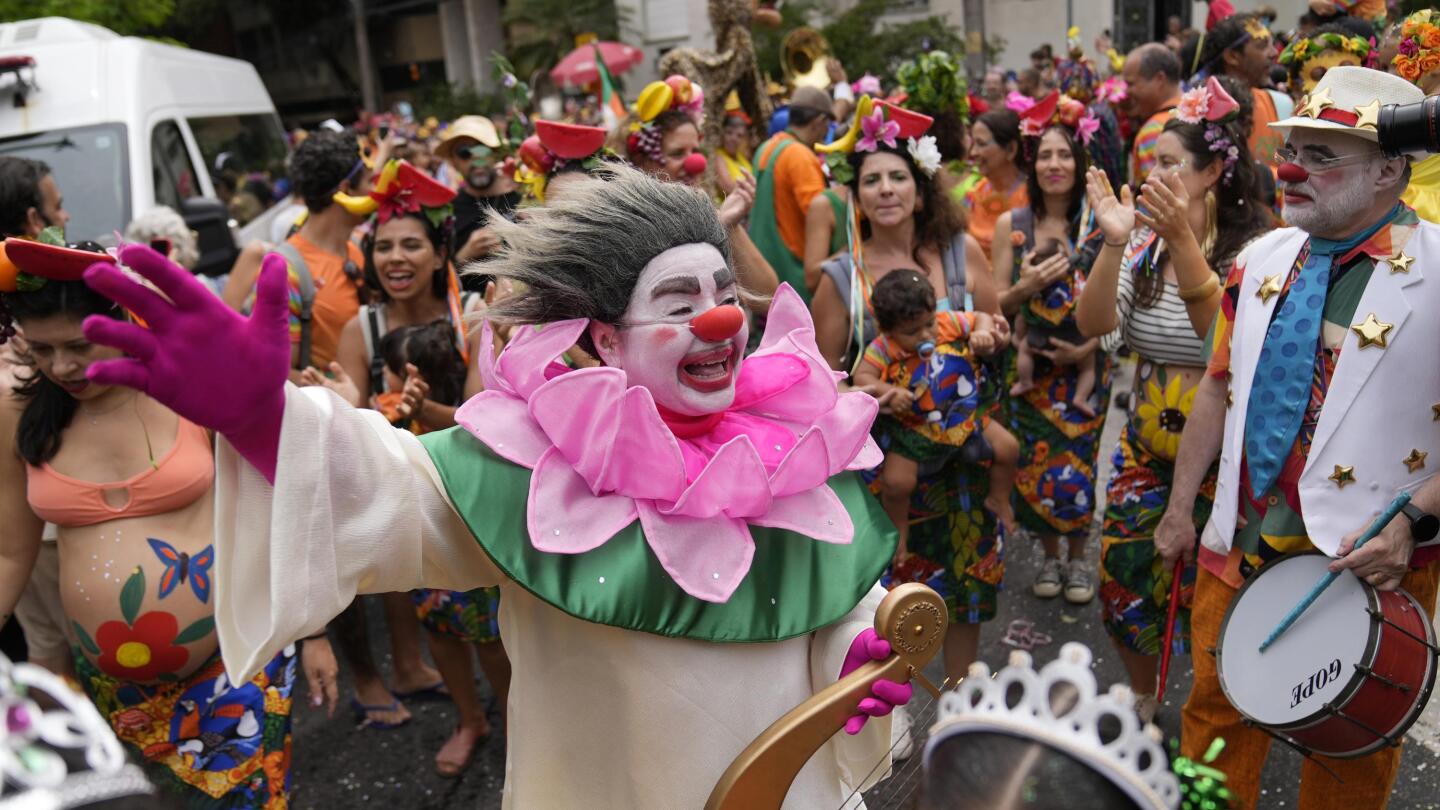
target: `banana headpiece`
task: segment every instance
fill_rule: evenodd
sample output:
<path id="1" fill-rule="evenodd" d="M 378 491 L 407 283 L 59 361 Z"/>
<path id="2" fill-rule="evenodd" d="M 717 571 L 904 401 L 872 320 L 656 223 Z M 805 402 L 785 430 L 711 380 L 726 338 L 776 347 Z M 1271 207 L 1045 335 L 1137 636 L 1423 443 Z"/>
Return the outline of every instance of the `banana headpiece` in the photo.
<path id="1" fill-rule="evenodd" d="M 627 150 L 632 157 L 643 154 L 658 162 L 661 158 L 661 140 L 663 135 L 655 125 L 656 118 L 669 110 L 678 110 L 687 113 L 698 128 L 703 124 L 704 91 L 699 84 L 679 74 L 649 84 L 642 90 L 632 111 L 632 120 L 626 144 Z"/>
<path id="2" fill-rule="evenodd" d="M 433 179 L 406 161 L 392 160 L 387 163 L 374 183 L 371 192 L 365 196 L 354 196 L 336 192 L 333 196 L 334 201 L 356 216 L 376 215 L 380 225 L 394 216 L 422 212 L 439 228 L 453 213 L 452 202 L 456 192 Z"/>
<path id="3" fill-rule="evenodd" d="M 934 136 L 925 135 L 934 121 L 931 117 L 863 94 L 858 100 L 852 122 L 846 133 L 829 144 L 816 146 L 816 151 L 824 155 L 832 177 L 838 182 L 848 182 L 853 173 L 848 160 L 850 154 L 878 151 L 881 145 L 899 151 L 902 140 L 905 149 L 917 166 L 931 177 L 940 167 L 941 159 Z"/>

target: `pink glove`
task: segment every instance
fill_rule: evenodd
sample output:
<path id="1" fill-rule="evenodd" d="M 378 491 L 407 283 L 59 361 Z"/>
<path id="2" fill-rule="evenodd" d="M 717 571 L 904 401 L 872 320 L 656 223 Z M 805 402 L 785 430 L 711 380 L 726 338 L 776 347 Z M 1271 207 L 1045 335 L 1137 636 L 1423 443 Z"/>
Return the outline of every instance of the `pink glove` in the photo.
<path id="1" fill-rule="evenodd" d="M 221 433 L 243 457 L 270 481 L 274 481 L 290 356 L 286 261 L 274 253 L 265 257 L 258 280 L 253 314 L 247 319 L 229 308 L 187 271 L 145 246 L 133 245 L 121 250 L 120 261 L 152 282 L 170 301 L 132 280 L 113 264 L 96 263 L 87 269 L 83 278 L 90 287 L 142 318 L 149 328 L 103 316 L 87 317 L 82 330 L 89 341 L 123 350 L 128 358 L 96 362 L 87 369 L 88 378 L 101 385 L 124 385 L 142 391 L 188 420 Z"/>
<path id="2" fill-rule="evenodd" d="M 858 734 L 870 717 L 886 716 L 896 707 L 908 703 L 913 693 L 913 687 L 908 683 L 901 683 L 881 678 L 872 684 L 870 697 L 862 699 L 857 706 L 859 712 L 848 719 L 844 727 L 846 733 L 852 735 Z M 867 628 L 854 639 L 841 668 L 840 679 L 869 661 L 887 659 L 891 653 L 891 647 L 887 641 L 879 637 L 874 628 Z"/>

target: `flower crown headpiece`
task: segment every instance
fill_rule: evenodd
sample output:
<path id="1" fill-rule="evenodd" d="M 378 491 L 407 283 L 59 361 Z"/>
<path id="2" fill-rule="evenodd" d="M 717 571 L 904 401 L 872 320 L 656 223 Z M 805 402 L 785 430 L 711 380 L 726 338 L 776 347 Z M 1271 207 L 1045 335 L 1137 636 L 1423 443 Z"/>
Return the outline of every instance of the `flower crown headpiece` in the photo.
<path id="1" fill-rule="evenodd" d="M 848 160 L 850 154 L 878 151 L 881 144 L 898 151 L 902 138 L 909 155 L 919 169 L 928 177 L 933 177 L 941 166 L 941 158 L 935 137 L 925 134 L 933 123 L 932 117 L 865 95 L 857 101 L 854 117 L 846 133 L 829 144 L 817 146 L 816 151 L 823 154 L 832 179 L 847 184 L 854 176 Z"/>
<path id="2" fill-rule="evenodd" d="M 1332 32 L 1325 32 L 1293 40 L 1279 55 L 1277 62 L 1297 72 L 1306 61 L 1326 52 L 1350 53 L 1367 63 L 1373 52 L 1372 41 L 1358 36 L 1347 36 Z"/>
<path id="3" fill-rule="evenodd" d="M 1170 810 L 1179 806 L 1183 791 L 1165 756 L 1158 729 L 1139 720 L 1132 707 L 1134 701 L 1130 689 L 1122 684 L 1113 685 L 1107 693 L 1100 693 L 1091 667 L 1092 653 L 1083 645 L 1072 641 L 1061 648 L 1059 657 L 1037 671 L 1028 652 L 1012 651 L 1007 666 L 993 675 L 983 662 L 974 663 L 958 686 L 941 697 L 937 718 L 924 749 L 924 763 L 928 768 L 938 748 L 951 738 L 964 734 L 996 733 L 1038 741 L 1093 768 L 1139 806 L 1151 810 Z M 1073 702 L 1060 696 L 1074 696 Z"/>
<path id="4" fill-rule="evenodd" d="M 1440 13 L 1433 9 L 1423 9 L 1406 17 L 1400 29 L 1399 51 L 1392 62 L 1399 76 L 1417 85 L 1421 78 L 1432 71 L 1440 70 Z"/>
<path id="5" fill-rule="evenodd" d="M 394 217 L 414 213 L 423 213 L 436 228 L 443 230 L 447 222 L 453 219 L 453 202 L 456 192 L 404 160 L 389 160 L 374 183 L 368 195 L 362 197 L 336 192 L 333 196 L 334 201 L 353 214 L 363 216 L 375 215 L 379 224 L 384 224 Z"/>
<path id="6" fill-rule="evenodd" d="M 649 84 L 641 92 L 633 109 L 633 117 L 626 143 L 627 149 L 632 155 L 643 154 L 658 162 L 662 159 L 662 133 L 655 125 L 656 118 L 670 110 L 684 111 L 699 129 L 703 123 L 704 92 L 702 87 L 684 76 L 677 74 Z"/>
<path id="7" fill-rule="evenodd" d="M 1021 134 L 1028 139 L 1038 139 L 1048 128 L 1058 125 L 1070 129 L 1086 148 L 1100 127 L 1100 120 L 1082 103 L 1072 98 L 1061 96 L 1058 91 L 1053 91 L 1038 102 L 1014 92 L 1007 97 L 1006 107 L 1017 113 L 1021 120 Z"/>
<path id="8" fill-rule="evenodd" d="M 1175 118 L 1187 124 L 1203 124 L 1205 128 L 1204 134 L 1209 150 L 1220 154 L 1224 162 L 1222 183 L 1227 185 L 1231 182 L 1239 157 L 1239 150 L 1230 133 L 1224 125 L 1238 115 L 1239 105 L 1214 76 L 1209 76 L 1205 83 L 1183 94 L 1174 114 Z"/>
<path id="9" fill-rule="evenodd" d="M 599 165 L 611 153 L 603 146 L 608 132 L 603 128 L 541 120 L 535 120 L 535 134 L 524 140 L 519 150 L 520 162 L 515 171 L 515 179 L 527 188 L 529 195 L 539 202 L 544 202 L 545 189 L 549 178 L 572 163 L 581 163 L 587 172 Z"/>

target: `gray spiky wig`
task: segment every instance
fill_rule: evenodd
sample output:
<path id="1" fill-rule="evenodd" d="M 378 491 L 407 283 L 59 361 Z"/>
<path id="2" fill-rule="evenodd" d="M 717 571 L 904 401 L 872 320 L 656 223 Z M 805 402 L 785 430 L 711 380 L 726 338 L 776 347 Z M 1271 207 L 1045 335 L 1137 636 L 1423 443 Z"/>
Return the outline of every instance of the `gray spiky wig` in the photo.
<path id="1" fill-rule="evenodd" d="M 598 170 L 595 176 L 566 186 L 565 194 L 541 207 L 527 209 L 521 222 L 512 223 L 496 218 L 491 221 L 504 245 L 491 260 L 475 265 L 470 271 L 521 282 L 522 289 L 492 306 L 485 315 L 493 320 L 519 324 L 544 323 L 580 318 L 617 325 L 628 306 L 634 288 L 646 264 L 665 251 L 682 245 L 700 243 L 713 245 L 733 268 L 728 241 L 715 209 L 702 190 L 660 181 L 630 167 L 617 165 Z M 591 349 L 588 334 L 581 347 Z"/>

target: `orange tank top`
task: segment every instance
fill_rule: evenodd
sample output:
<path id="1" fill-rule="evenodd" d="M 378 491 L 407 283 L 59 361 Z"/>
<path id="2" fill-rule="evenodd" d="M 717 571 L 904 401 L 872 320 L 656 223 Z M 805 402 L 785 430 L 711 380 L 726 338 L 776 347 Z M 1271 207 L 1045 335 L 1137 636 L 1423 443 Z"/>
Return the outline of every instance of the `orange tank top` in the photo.
<path id="1" fill-rule="evenodd" d="M 48 463 L 27 467 L 27 499 L 33 512 L 43 520 L 65 528 L 88 526 L 115 519 L 147 516 L 176 511 L 195 502 L 209 490 L 214 479 L 213 452 L 207 430 L 181 418 L 173 446 L 153 467 L 122 481 L 101 483 L 78 480 L 57 471 Z M 115 490 L 128 491 L 129 497 L 123 506 L 115 507 L 106 502 L 104 492 Z"/>

